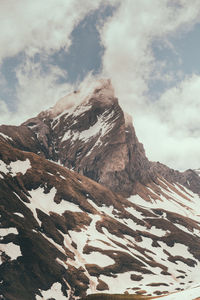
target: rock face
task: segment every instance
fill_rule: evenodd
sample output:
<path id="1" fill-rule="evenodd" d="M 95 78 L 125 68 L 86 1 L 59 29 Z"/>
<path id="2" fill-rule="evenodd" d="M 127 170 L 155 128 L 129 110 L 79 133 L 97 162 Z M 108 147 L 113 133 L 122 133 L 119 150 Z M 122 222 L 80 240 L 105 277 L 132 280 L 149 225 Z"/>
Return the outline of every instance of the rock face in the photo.
<path id="1" fill-rule="evenodd" d="M 29 120 L 20 126 L 0 126 L 0 298 L 8 300 L 47 299 L 79 299 L 91 293 L 128 293 L 151 295 L 162 295 L 187 288 L 198 283 L 198 276 L 200 264 L 200 215 L 199 211 L 200 177 L 192 170 L 181 173 L 159 163 L 150 162 L 147 158 L 143 147 L 137 138 L 130 117 L 121 110 L 109 80 L 104 80 L 96 83 L 89 89 L 73 93 L 62 99 L 52 108 Z"/>

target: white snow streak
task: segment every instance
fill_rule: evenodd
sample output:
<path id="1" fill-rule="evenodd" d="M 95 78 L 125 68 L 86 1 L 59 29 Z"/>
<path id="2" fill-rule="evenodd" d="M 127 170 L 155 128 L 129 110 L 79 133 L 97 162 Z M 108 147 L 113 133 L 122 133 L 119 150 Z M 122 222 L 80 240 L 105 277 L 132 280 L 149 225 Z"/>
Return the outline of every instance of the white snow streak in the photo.
<path id="1" fill-rule="evenodd" d="M 178 185 L 174 184 L 174 187 L 181 193 L 186 197 L 190 199 L 188 200 L 186 199 L 177 193 L 176 194 L 173 190 L 166 186 L 166 189 L 160 186 L 159 187 L 163 192 L 169 196 L 169 200 L 162 195 L 160 195 L 160 197 L 162 201 L 158 200 L 146 201 L 138 195 L 131 196 L 128 200 L 131 202 L 140 206 L 142 206 L 146 209 L 150 208 L 163 209 L 167 211 L 180 213 L 179 214 L 190 218 L 200 222 L 200 212 L 199 203 L 200 199 L 198 195 L 193 193 L 193 192 L 184 187 L 183 188 L 186 192 L 183 191 Z M 151 190 L 154 194 L 155 194 L 155 192 Z"/>
<path id="2" fill-rule="evenodd" d="M 114 124 L 114 122 L 112 123 L 109 122 L 109 119 L 111 119 L 113 115 L 114 112 L 108 113 L 106 110 L 100 117 L 99 115 L 97 122 L 92 126 L 86 130 L 80 132 L 78 131 L 67 130 L 62 138 L 61 142 L 63 142 L 69 139 L 70 139 L 71 142 L 73 142 L 77 140 L 81 140 L 86 142 L 89 139 L 98 135 L 99 135 L 98 140 L 95 145 L 100 144 L 101 144 L 101 138 L 109 131 L 113 128 Z"/>
<path id="3" fill-rule="evenodd" d="M 0 134 L 3 138 L 7 140 L 8 139 L 12 141 L 13 141 L 13 139 L 7 135 L 1 132 L 0 133 Z"/>
<path id="4" fill-rule="evenodd" d="M 18 217 L 24 218 L 24 215 L 20 213 L 16 212 L 13 214 L 20 216 Z"/>

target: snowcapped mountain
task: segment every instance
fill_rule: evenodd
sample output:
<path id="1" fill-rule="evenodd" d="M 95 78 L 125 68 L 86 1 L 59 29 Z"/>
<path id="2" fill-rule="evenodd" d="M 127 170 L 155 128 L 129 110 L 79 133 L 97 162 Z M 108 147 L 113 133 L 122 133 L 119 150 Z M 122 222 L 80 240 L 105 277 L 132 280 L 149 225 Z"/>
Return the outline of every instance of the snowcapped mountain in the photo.
<path id="1" fill-rule="evenodd" d="M 60 299 L 79 299 L 94 293 L 125 293 L 157 296 L 171 293 L 168 299 L 191 299 L 200 295 L 199 280 L 198 276 L 200 269 L 200 212 L 199 208 L 200 178 L 195 171 L 189 170 L 181 173 L 159 163 L 151 162 L 147 159 L 143 146 L 137 139 L 131 118 L 122 111 L 115 96 L 110 80 L 100 80 L 80 91 L 76 91 L 58 101 L 56 105 L 19 126 L 0 126 L 0 294 L 2 299 Z"/>

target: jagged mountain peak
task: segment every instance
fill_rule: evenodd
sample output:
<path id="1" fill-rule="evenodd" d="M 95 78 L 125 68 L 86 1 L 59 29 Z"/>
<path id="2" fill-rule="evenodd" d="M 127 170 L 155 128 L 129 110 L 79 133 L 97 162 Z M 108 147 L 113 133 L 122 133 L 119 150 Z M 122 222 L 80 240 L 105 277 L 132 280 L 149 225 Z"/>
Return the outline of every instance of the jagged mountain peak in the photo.
<path id="1" fill-rule="evenodd" d="M 54 106 L 46 111 L 51 118 L 55 118 L 56 117 L 60 114 L 68 111 L 69 112 L 74 112 L 72 111 L 76 109 L 76 107 L 81 105 L 83 106 L 87 105 L 89 99 L 91 103 L 91 99 L 98 101 L 103 105 L 108 104 L 113 101 L 114 97 L 114 90 L 110 79 L 101 79 L 91 82 L 87 82 L 81 85 L 79 90 L 73 92 L 63 97 L 59 100 L 57 102 Z"/>

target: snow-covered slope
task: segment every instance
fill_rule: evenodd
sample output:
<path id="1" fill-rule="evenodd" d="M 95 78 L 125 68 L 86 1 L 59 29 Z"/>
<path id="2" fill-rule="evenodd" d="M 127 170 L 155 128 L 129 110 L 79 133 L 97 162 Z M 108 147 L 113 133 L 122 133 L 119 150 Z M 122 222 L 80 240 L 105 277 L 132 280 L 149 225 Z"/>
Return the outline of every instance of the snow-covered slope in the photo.
<path id="1" fill-rule="evenodd" d="M 166 300 L 187 300 L 188 299 L 192 300 L 196 300 L 200 299 L 200 284 L 197 284 L 183 291 L 177 292 L 179 293 L 174 293 L 164 297 L 163 299 Z"/>
<path id="2" fill-rule="evenodd" d="M 143 193 L 150 198 L 149 202 L 138 195 L 126 199 L 113 193 L 108 189 L 87 178 L 31 153 L 23 152 L 11 147 L 5 142 L 1 142 L 0 194 L 1 212 L 0 220 L 1 224 L 0 235 L 1 262 L 0 269 L 1 292 L 6 299 L 46 299 L 51 296 L 56 299 L 67 299 L 84 296 L 86 294 L 103 292 L 112 293 L 142 293 L 146 295 L 158 295 L 187 289 L 199 283 L 200 257 L 200 213 L 198 203 L 199 197 L 179 184 L 171 184 L 162 178 L 152 185 L 143 186 Z"/>

